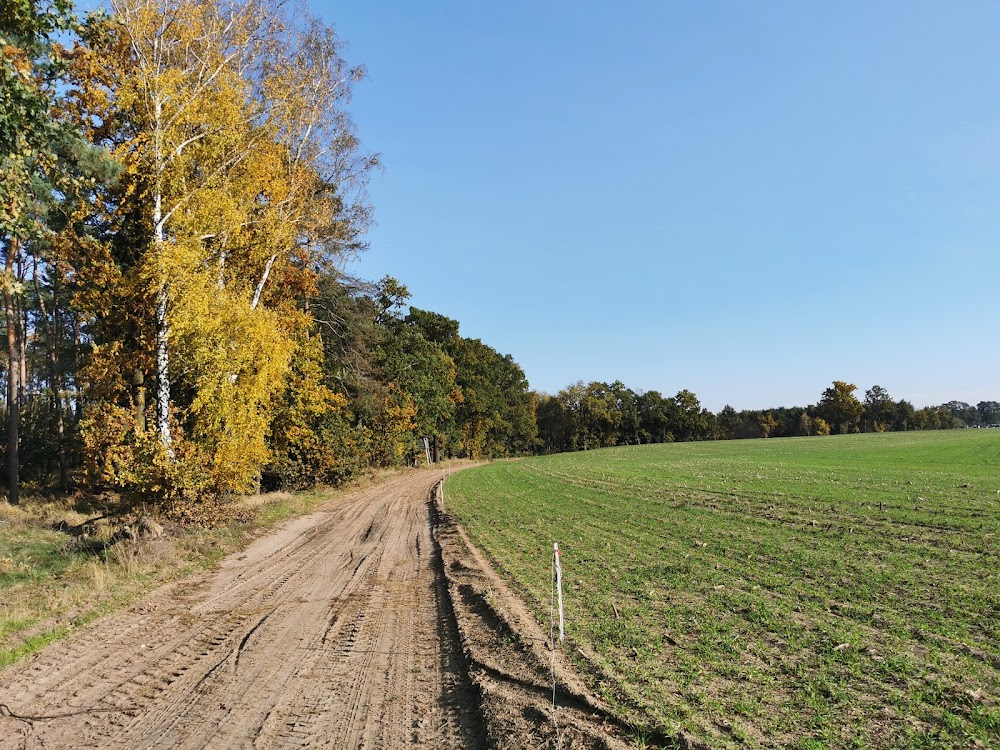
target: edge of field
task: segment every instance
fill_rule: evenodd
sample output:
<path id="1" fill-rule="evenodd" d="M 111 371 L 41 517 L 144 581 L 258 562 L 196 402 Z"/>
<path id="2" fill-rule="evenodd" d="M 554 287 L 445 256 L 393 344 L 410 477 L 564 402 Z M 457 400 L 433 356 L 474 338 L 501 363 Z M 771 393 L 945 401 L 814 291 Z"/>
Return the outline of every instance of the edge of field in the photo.
<path id="1" fill-rule="evenodd" d="M 981 712 L 976 716 L 985 716 L 988 722 L 996 716 L 995 674 L 986 673 L 985 682 L 976 678 L 946 681 L 949 677 L 942 667 L 935 667 L 938 663 L 957 664 L 965 660 L 973 662 L 971 666 L 977 669 L 982 662 L 997 668 L 998 664 L 994 653 L 980 641 L 971 640 L 967 642 L 957 637 L 949 638 L 947 631 L 940 635 L 932 628 L 926 630 L 922 629 L 923 621 L 904 620 L 903 640 L 906 645 L 911 644 L 915 653 L 929 653 L 931 649 L 937 649 L 934 654 L 940 654 L 942 661 L 927 662 L 927 666 L 918 662 L 901 676 L 890 673 L 901 663 L 904 668 L 908 666 L 906 662 L 884 657 L 893 655 L 888 644 L 895 642 L 845 638 L 828 639 L 832 655 L 829 660 L 839 663 L 843 662 L 848 664 L 845 670 L 850 668 L 852 655 L 855 651 L 862 657 L 872 655 L 875 663 L 884 664 L 887 675 L 886 682 L 890 688 L 899 688 L 896 694 L 898 701 L 909 700 L 910 691 L 919 699 L 928 694 L 934 696 L 929 690 L 940 689 L 947 698 L 963 702 L 959 705 L 968 706 L 968 716 L 974 711 Z M 728 728 L 734 725 L 727 721 L 729 714 L 722 714 L 723 720 L 715 725 L 721 736 L 716 736 L 709 733 L 702 734 L 701 726 L 678 722 L 639 724 L 643 717 L 623 711 L 618 703 L 617 678 L 613 663 L 610 670 L 606 671 L 595 650 L 593 643 L 584 638 L 581 643 L 568 642 L 567 657 L 573 660 L 576 670 L 594 691 L 600 693 L 611 705 L 613 715 L 628 723 L 636 722 L 632 732 L 632 747 L 648 747 L 661 746 L 667 748 L 704 746 L 705 741 L 714 747 L 717 742 L 729 746 L 736 742 L 740 744 L 767 744 L 774 741 L 774 737 L 767 737 L 763 739 L 759 736 L 748 741 L 741 737 L 733 735 L 729 737 L 721 733 L 728 733 Z M 486 489 L 480 494 L 498 501 L 490 513 L 489 503 L 478 509 L 479 515 L 470 511 L 466 516 L 466 509 L 459 501 L 462 494 L 457 487 L 453 493 L 450 482 L 448 486 L 449 499 L 453 499 L 452 508 L 456 510 L 462 509 L 461 519 L 469 521 L 469 534 L 478 544 L 482 541 L 478 535 L 481 525 L 486 528 L 508 530 L 515 536 L 523 529 L 530 529 L 537 535 L 538 530 L 530 512 L 525 513 L 527 517 L 522 517 L 518 512 L 542 504 L 537 499 L 537 487 L 533 488 L 534 492 L 528 493 L 519 485 L 511 490 L 509 503 L 505 503 L 501 491 L 506 485 L 498 485 L 494 475 L 494 484 L 484 483 Z M 906 497 L 915 496 L 917 501 L 925 502 L 923 495 L 933 499 L 938 496 L 928 493 L 928 489 L 949 497 L 959 492 L 963 497 L 972 494 L 974 487 L 982 488 L 988 477 L 987 492 L 983 497 L 986 509 L 996 507 L 993 492 L 995 476 L 986 469 L 986 475 L 966 473 L 973 470 L 964 464 L 955 469 L 936 484 L 922 473 L 912 474 L 910 464 L 904 464 L 897 472 L 902 478 L 898 483 L 909 493 Z M 882 714 L 890 718 L 883 725 L 891 728 L 901 726 L 903 721 L 907 722 L 904 726 L 913 728 L 898 744 L 892 744 L 897 740 L 894 736 L 891 742 L 884 742 L 883 735 L 879 735 L 867 743 L 852 742 L 850 746 L 875 745 L 881 746 L 940 747 L 953 746 L 952 741 L 959 745 L 963 740 L 943 741 L 932 733 L 943 727 L 951 730 L 951 725 L 947 725 L 949 706 L 939 699 L 933 697 L 927 701 L 931 711 L 940 711 L 940 724 L 925 723 L 933 720 L 922 718 L 927 715 L 906 707 L 897 715 L 890 714 L 887 709 L 882 709 Z M 529 591 L 526 586 L 521 585 L 529 565 L 523 555 L 519 557 L 512 553 L 513 563 L 498 552 L 508 552 L 505 546 L 482 545 L 481 549 L 483 556 L 507 583 L 510 589 L 519 594 L 519 599 L 531 603 L 533 611 L 537 612 L 537 619 L 544 621 L 548 604 L 547 594 L 540 598 L 537 593 L 542 589 L 537 585 Z M 821 747 L 841 743 L 829 741 L 829 736 L 834 736 L 834 732 L 818 732 L 811 734 L 792 734 L 798 732 L 798 727 L 794 727 L 788 734 L 778 740 L 779 744 L 785 742 L 792 744 L 789 738 L 793 738 L 800 747 Z M 536 584 L 540 580 L 539 575 L 544 575 L 549 567 L 545 563 L 545 551 L 538 541 L 533 538 L 529 545 L 531 562 L 531 583 Z M 995 724 L 988 725 L 977 719 L 985 727 L 986 735 L 967 733 L 966 732 L 963 746 L 976 747 L 992 746 L 991 737 L 995 740 Z M 845 622 L 852 613 L 840 602 L 844 600 L 828 594 L 825 599 L 834 604 L 826 610 L 826 614 L 833 623 L 840 622 L 835 618 L 842 618 Z M 873 506 L 878 508 L 878 515 L 871 513 L 873 517 L 882 518 L 882 497 L 852 497 L 850 501 L 857 505 L 857 513 L 864 515 L 866 507 L 869 512 Z M 823 530 L 823 524 L 809 520 L 818 516 L 807 513 L 797 521 L 807 532 L 811 531 L 814 535 L 820 533 L 814 529 Z M 918 516 L 912 523 L 920 530 L 914 538 L 919 541 L 923 540 L 927 529 L 938 529 L 938 526 L 929 526 L 929 521 Z M 910 509 L 910 503 L 897 500 L 893 502 L 886 501 L 886 516 L 898 508 Z M 927 463 L 930 468 L 926 472 L 939 472 L 939 465 L 950 466 L 953 461 L 944 461 L 937 455 L 938 461 Z M 601 602 L 607 604 L 609 615 L 612 611 L 616 622 L 621 616 L 613 600 L 609 599 Z M 683 476 L 676 481 L 679 488 L 687 491 L 692 483 L 689 477 Z M 953 544 L 944 548 L 942 557 L 949 560 L 957 554 Z M 682 538 L 692 540 L 697 549 L 708 546 L 698 540 L 704 538 L 698 535 L 689 535 Z M 622 703 L 626 703 L 640 693 L 633 692 L 621 692 Z M 844 534 L 854 535 L 853 523 L 847 522 L 844 526 Z M 534 506 L 531 502 L 523 505 L 516 502 L 526 496 L 535 497 Z M 552 538 L 550 526 L 545 526 L 542 536 Z M 771 495 L 784 497 L 775 490 L 765 496 L 765 503 L 769 501 Z M 978 675 L 981 673 L 968 668 L 962 675 Z M 870 680 L 869 675 L 873 673 L 867 670 L 861 673 L 863 680 Z M 640 653 L 633 647 L 631 651 L 637 661 L 640 657 Z M 594 472 L 598 479 L 607 479 L 599 470 Z M 667 640 L 668 644 L 676 649 L 681 648 L 672 640 Z M 996 539 L 995 534 L 986 533 L 986 539 Z M 523 549 L 515 544 L 510 548 L 519 552 Z M 618 573 L 612 566 L 604 566 L 614 573 Z M 709 591 L 716 591 L 724 587 L 710 587 Z M 990 578 L 988 567 L 985 571 L 987 582 Z M 995 451 L 986 458 L 995 460 Z M 943 535 L 949 530 L 942 526 L 940 530 Z M 760 467 L 755 465 L 750 467 L 755 473 Z M 558 518 L 560 512 L 556 511 L 550 514 Z M 837 482 L 838 487 L 843 478 L 838 475 Z M 843 507 L 850 511 L 851 506 L 845 503 Z M 974 462 L 969 466 L 979 466 L 981 462 Z M 620 518 L 616 516 L 616 523 L 623 523 Z M 955 588 L 961 588 L 960 579 L 955 579 L 959 581 Z M 849 649 L 852 649 L 844 656 L 838 656 Z M 536 565 L 537 560 L 543 560 L 542 565 Z M 779 518 L 778 522 L 785 523 L 785 518 Z M 715 502 L 714 497 L 710 496 L 708 501 Z M 994 685 L 994 690 L 990 692 L 989 685 Z M 818 501 L 829 504 L 825 498 Z M 885 628 L 891 635 L 896 632 Z M 834 724 L 836 731 L 840 729 L 839 725 Z M 932 509 L 928 512 L 932 514 L 938 512 Z M 915 502 L 912 510 L 918 510 Z M 794 466 L 788 471 L 797 471 Z M 832 629 L 826 632 L 837 634 Z M 710 585 L 720 581 L 709 581 Z M 930 597 L 940 594 L 929 593 Z M 695 736 L 704 738 L 696 741 Z M 870 632 L 877 632 L 873 626 Z M 848 746 L 848 742 L 844 740 L 843 745 Z M 891 707 L 895 708 L 898 704 L 893 703 Z M 495 467 L 489 471 L 502 469 Z M 837 512 L 845 512 L 840 507 Z M 904 516 L 903 521 L 907 520 L 909 516 Z M 946 458 L 951 458 L 951 454 L 947 454 Z M 753 479 L 762 479 L 759 475 Z M 886 493 L 891 490 L 879 490 Z M 929 561 L 923 558 L 924 564 Z M 595 654 L 586 653 L 592 650 Z M 996 494 L 1000 498 L 1000 490 Z M 586 575 L 582 577 L 590 581 Z M 650 589 L 650 597 L 654 593 Z M 848 493 L 847 489 L 840 492 Z M 888 486 L 883 483 L 880 487 Z M 772 516 L 765 516 L 770 520 Z M 493 551 L 498 553 L 495 557 Z"/>
<path id="2" fill-rule="evenodd" d="M 470 539 L 462 525 L 445 510 L 441 481 L 434 487 L 430 500 L 431 522 L 440 563 L 464 655 L 469 679 L 479 697 L 480 711 L 492 747 L 504 750 L 536 748 L 592 748 L 596 750 L 618 750 L 637 747 L 638 733 L 590 690 L 573 667 L 568 655 L 557 649 L 553 658 L 550 636 L 526 604 Z M 685 735 L 677 738 L 656 738 L 684 750 L 701 750 L 701 746 Z"/>

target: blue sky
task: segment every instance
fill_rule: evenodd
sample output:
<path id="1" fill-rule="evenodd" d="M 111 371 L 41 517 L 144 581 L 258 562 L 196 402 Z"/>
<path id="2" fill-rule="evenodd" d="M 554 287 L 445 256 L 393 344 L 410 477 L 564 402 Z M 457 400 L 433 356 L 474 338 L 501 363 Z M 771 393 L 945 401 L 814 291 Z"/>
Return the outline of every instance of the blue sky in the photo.
<path id="1" fill-rule="evenodd" d="M 862 391 L 876 383 L 919 406 L 951 400 L 999 400 L 1000 252 L 1000 4 L 981 2 L 520 2 L 400 2 L 311 0 L 310 9 L 336 25 L 350 62 L 367 66 L 371 78 L 357 89 L 351 110 L 367 148 L 382 153 L 385 169 L 370 184 L 378 225 L 370 234 L 371 249 L 349 270 L 372 279 L 390 273 L 408 285 L 414 305 L 457 318 L 464 335 L 481 339 L 520 362 L 533 388 L 554 393 L 574 380 L 621 380 L 633 388 L 671 394 L 688 387 L 712 410 L 813 404 L 834 379 L 853 381 Z"/>
<path id="2" fill-rule="evenodd" d="M 536 389 L 554 392 L 575 380 L 621 380 L 633 388 L 673 393 L 687 387 L 713 410 L 813 403 L 833 379 L 886 387 L 893 396 L 924 404 L 1000 399 L 998 329 L 1000 317 L 1000 50 L 995 41 L 1000 9 L 995 3 L 636 3 L 462 2 L 314 3 L 311 7 L 337 26 L 351 61 L 366 64 L 371 78 L 357 91 L 352 110 L 363 140 L 384 156 L 385 172 L 370 185 L 379 224 L 370 235 L 371 249 L 351 270 L 373 278 L 389 272 L 410 286 L 414 304 L 459 319 L 463 332 L 514 356 Z"/>

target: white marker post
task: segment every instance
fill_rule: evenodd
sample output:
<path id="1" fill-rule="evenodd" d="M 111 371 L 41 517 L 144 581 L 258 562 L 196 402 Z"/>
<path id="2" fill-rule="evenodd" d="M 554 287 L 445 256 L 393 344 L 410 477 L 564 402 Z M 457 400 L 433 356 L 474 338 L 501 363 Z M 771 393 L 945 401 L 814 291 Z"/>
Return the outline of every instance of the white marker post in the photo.
<path id="1" fill-rule="evenodd" d="M 563 603 L 561 576 L 560 551 L 559 553 L 558 543 L 554 543 L 554 559 L 556 575 L 557 596 L 558 600 L 559 632 L 559 640 L 564 641 L 564 626 Z"/>

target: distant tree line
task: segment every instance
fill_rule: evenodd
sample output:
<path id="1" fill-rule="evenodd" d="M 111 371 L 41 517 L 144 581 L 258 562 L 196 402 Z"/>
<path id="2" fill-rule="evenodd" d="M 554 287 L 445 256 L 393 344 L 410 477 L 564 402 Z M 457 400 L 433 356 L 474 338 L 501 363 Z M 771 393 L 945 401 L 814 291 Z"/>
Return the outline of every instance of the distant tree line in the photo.
<path id="1" fill-rule="evenodd" d="M 711 440 L 805 436 L 853 433 L 940 429 L 1000 425 L 1000 402 L 985 400 L 974 407 L 956 400 L 939 406 L 917 409 L 907 400 L 894 400 L 885 388 L 876 385 L 866 391 L 862 400 L 855 396 L 857 386 L 837 380 L 822 393 L 818 403 L 808 406 L 738 411 L 727 405 L 716 414 L 702 407 L 696 395 L 685 388 L 669 398 L 656 391 L 637 392 L 616 381 L 612 384 L 597 382 L 572 384 L 555 395 L 538 394 L 537 422 L 540 447 L 543 452 L 560 452 L 619 445 Z"/>

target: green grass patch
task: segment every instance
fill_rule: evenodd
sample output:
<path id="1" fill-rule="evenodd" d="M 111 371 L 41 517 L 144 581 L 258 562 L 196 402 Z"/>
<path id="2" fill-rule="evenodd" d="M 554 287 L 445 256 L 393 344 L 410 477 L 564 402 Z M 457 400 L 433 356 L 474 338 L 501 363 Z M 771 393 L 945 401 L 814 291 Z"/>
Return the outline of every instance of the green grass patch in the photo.
<path id="1" fill-rule="evenodd" d="M 594 659 L 578 663 L 626 721 L 658 734 L 688 731 L 717 747 L 995 747 L 1000 740 L 1000 430 L 962 430 L 932 433 L 905 433 L 627 447 L 498 463 L 457 473 L 446 483 L 447 504 L 545 622 L 549 612 L 551 543 L 557 540 L 563 553 L 568 637 Z"/>

